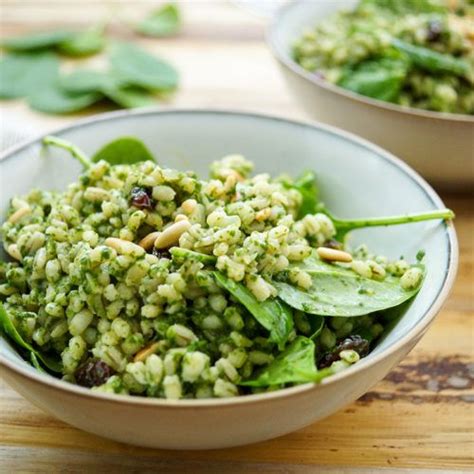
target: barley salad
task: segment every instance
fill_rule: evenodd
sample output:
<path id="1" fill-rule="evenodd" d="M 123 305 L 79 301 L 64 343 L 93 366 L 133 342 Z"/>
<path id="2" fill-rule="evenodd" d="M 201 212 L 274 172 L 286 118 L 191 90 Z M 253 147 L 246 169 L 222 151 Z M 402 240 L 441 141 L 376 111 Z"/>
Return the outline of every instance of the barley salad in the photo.
<path id="1" fill-rule="evenodd" d="M 212 163 L 208 180 L 194 174 L 164 167 L 136 137 L 122 137 L 106 145 L 91 158 L 61 138 L 45 137 L 44 145 L 62 147 L 83 164 L 83 174 L 63 191 L 32 190 L 27 196 L 13 197 L 0 235 L 8 258 L 0 263 L 0 328 L 5 336 L 34 367 L 76 384 L 99 391 L 169 399 L 227 397 L 270 391 L 300 383 L 317 382 L 360 361 L 390 328 L 422 286 L 425 275 L 422 250 L 412 264 L 402 258 L 394 261 L 371 253 L 363 246 L 351 250 L 344 239 L 351 230 L 364 227 L 394 225 L 433 219 L 453 219 L 453 213 L 447 209 L 402 216 L 347 220 L 334 217 L 319 199 L 314 172 L 309 171 L 297 178 L 260 174 L 252 176 L 253 164 L 241 155 L 230 155 Z"/>
<path id="2" fill-rule="evenodd" d="M 353 10 L 341 10 L 304 32 L 293 46 L 293 59 L 316 77 L 359 94 L 404 106 L 440 112 L 474 115 L 474 3 L 470 0 L 360 0 Z"/>

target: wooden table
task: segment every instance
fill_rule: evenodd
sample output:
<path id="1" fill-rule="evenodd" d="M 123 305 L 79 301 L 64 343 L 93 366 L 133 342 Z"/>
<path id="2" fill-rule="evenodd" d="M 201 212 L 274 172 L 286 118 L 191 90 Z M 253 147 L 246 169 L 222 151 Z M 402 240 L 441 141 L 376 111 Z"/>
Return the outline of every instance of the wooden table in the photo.
<path id="1" fill-rule="evenodd" d="M 0 472 L 22 471 L 71 472 L 131 471 L 232 473 L 236 472 L 303 473 L 315 472 L 318 465 L 325 472 L 397 472 L 422 472 L 433 469 L 470 471 L 474 465 L 473 317 L 474 215 L 472 196 L 441 195 L 457 214 L 456 224 L 461 250 L 459 275 L 452 294 L 432 327 L 415 350 L 374 389 L 346 409 L 312 426 L 278 439 L 241 448 L 202 452 L 176 452 L 135 448 L 97 437 L 68 426 L 35 408 L 0 381 Z M 235 108 L 305 119 L 288 92 L 264 43 L 264 22 L 228 3 L 189 1 L 180 3 L 184 17 L 184 29 L 178 37 L 170 39 L 139 39 L 143 45 L 172 61 L 181 72 L 182 82 L 179 92 L 166 106 Z M 94 18 L 111 17 L 110 34 L 118 37 L 132 37 L 126 23 L 142 17 L 154 2 L 138 1 L 3 0 L 1 6 L 2 35 L 6 36 L 34 29 L 60 26 L 84 26 Z M 60 118 L 35 114 L 18 101 L 1 103 L 3 120 L 16 118 L 32 129 L 45 131 L 72 121 L 78 117 Z"/>

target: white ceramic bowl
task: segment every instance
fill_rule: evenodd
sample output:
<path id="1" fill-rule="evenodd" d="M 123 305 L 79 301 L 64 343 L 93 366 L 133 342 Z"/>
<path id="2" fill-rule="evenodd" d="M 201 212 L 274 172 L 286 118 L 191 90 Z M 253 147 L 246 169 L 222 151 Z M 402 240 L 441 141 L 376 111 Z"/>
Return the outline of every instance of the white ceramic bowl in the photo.
<path id="1" fill-rule="evenodd" d="M 292 45 L 305 29 L 312 27 L 329 15 L 340 9 L 351 9 L 359 0 L 302 0 L 288 4 L 277 12 L 268 30 L 268 43 L 279 64 L 290 87 L 308 114 L 316 120 L 331 124 L 360 135 L 385 148 L 403 159 L 434 184 L 457 190 L 465 189 L 474 185 L 474 116 L 433 112 L 419 109 L 407 108 L 362 96 L 328 83 L 305 70 L 294 61 L 291 53 Z"/>
<path id="2" fill-rule="evenodd" d="M 0 373 L 10 385 L 38 407 L 79 428 L 116 440 L 142 446 L 181 449 L 219 448 L 256 442 L 288 433 L 329 415 L 358 398 L 376 383 L 411 350 L 430 324 L 446 298 L 456 273 L 458 251 L 454 226 L 432 221 L 405 226 L 359 231 L 353 235 L 354 243 L 365 242 L 375 251 L 392 257 L 405 256 L 412 260 L 420 247 L 426 250 L 427 279 L 422 289 L 400 322 L 370 355 L 348 370 L 325 380 L 321 385 L 307 384 L 270 393 L 226 399 L 172 401 L 100 394 L 56 379 L 36 371 L 20 358 L 5 340 L 0 339 Z M 319 178 L 322 196 L 332 210 L 339 216 L 374 216 L 440 208 L 444 205 L 434 191 L 409 167 L 383 150 L 351 135 L 323 125 L 312 125 L 258 115 L 218 111 L 162 111 L 121 112 L 97 116 L 58 131 L 56 135 L 72 141 L 90 154 L 105 142 L 122 135 L 134 135 L 142 138 L 163 164 L 182 169 L 192 169 L 204 174 L 210 162 L 228 153 L 242 153 L 257 164 L 257 171 L 298 173 L 308 169 L 316 170 Z M 78 176 L 80 166 L 58 149 L 42 149 L 39 139 L 20 146 L 4 155 L 0 162 L 0 213 L 4 213 L 9 198 L 35 187 L 61 189 Z"/>

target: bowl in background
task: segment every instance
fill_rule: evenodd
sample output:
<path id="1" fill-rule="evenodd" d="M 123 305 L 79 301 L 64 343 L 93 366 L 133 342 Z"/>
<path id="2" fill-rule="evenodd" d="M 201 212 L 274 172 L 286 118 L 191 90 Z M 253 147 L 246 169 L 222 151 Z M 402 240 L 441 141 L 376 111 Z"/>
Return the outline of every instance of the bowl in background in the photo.
<path id="1" fill-rule="evenodd" d="M 0 375 L 15 389 L 34 404 L 64 421 L 84 430 L 125 443 L 157 448 L 190 449 L 222 448 L 261 441 L 299 429 L 333 413 L 358 398 L 386 375 L 414 346 L 433 320 L 447 296 L 456 274 L 458 252 L 454 226 L 437 221 L 426 221 L 410 225 L 357 231 L 353 236 L 353 245 L 364 242 L 375 252 L 394 258 L 403 255 L 412 261 L 420 247 L 426 251 L 427 279 L 420 292 L 395 327 L 368 356 L 347 370 L 326 379 L 321 385 L 306 384 L 269 393 L 222 399 L 190 400 L 163 400 L 98 393 L 57 379 L 37 371 L 21 358 L 5 339 L 0 338 Z M 347 133 L 325 125 L 307 124 L 260 115 L 220 111 L 159 111 L 151 110 L 111 113 L 90 118 L 55 132 L 56 136 L 69 140 L 90 154 L 107 142 L 124 134 L 141 138 L 164 166 L 195 170 L 204 175 L 212 161 L 230 153 L 241 153 L 256 163 L 256 172 L 286 173 L 297 174 L 309 168 L 317 172 L 322 196 L 328 207 L 341 217 L 377 216 L 442 208 L 444 204 L 426 182 L 405 164 L 380 148 Z M 62 150 L 41 147 L 41 137 L 14 148 L 0 158 L 0 213 L 4 216 L 10 197 L 28 192 L 31 188 L 62 189 L 79 175 L 80 165 Z"/>
<path id="2" fill-rule="evenodd" d="M 328 0 L 308 1 L 302 0 L 290 3 L 279 10 L 275 15 L 268 29 L 267 41 L 282 70 L 290 88 L 311 118 L 336 126 L 357 134 L 383 147 L 406 161 L 429 181 L 441 187 L 457 190 L 471 189 L 474 184 L 474 116 L 435 112 L 412 108 L 408 108 L 363 96 L 329 83 L 307 71 L 292 59 L 292 45 L 307 28 L 311 29 L 326 17 L 341 9 L 352 9 L 359 0 Z"/>

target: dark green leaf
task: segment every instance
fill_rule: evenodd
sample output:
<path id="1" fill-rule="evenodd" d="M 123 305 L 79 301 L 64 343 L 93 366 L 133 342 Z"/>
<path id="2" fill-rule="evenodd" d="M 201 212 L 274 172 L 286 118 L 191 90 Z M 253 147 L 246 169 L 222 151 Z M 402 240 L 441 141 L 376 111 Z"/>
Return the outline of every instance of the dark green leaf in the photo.
<path id="1" fill-rule="evenodd" d="M 154 91 L 164 91 L 174 89 L 178 83 L 178 75 L 175 69 L 168 63 L 150 54 L 136 45 L 129 43 L 119 43 L 113 49 L 110 58 L 113 74 L 120 80 L 130 85 L 137 86 Z"/>
<path id="2" fill-rule="evenodd" d="M 317 338 L 321 332 L 324 326 L 325 320 L 325 318 L 321 316 L 314 315 L 308 314 L 307 317 L 309 323 L 311 327 L 311 335 L 308 337 L 313 340 Z"/>
<path id="3" fill-rule="evenodd" d="M 373 98 L 386 101 L 394 101 L 398 96 L 402 87 L 407 71 L 407 62 L 402 60 L 391 58 L 383 58 L 376 60 L 370 60 L 360 63 L 355 69 L 349 68 L 346 69 L 338 83 L 339 86 L 359 94 Z"/>
<path id="4" fill-rule="evenodd" d="M 257 300 L 246 286 L 231 279 L 220 272 L 214 272 L 213 274 L 218 284 L 227 291 L 252 314 L 261 325 L 270 332 L 270 340 L 278 344 L 279 348 L 282 349 L 286 343 L 290 334 L 293 329 L 293 318 L 291 310 L 283 303 L 276 299 L 268 299 L 262 302 Z"/>
<path id="5" fill-rule="evenodd" d="M 38 359 L 46 367 L 53 372 L 61 373 L 62 369 L 62 364 L 60 361 L 56 360 L 49 356 L 42 354 L 31 346 L 31 345 L 24 340 L 10 319 L 3 305 L 0 302 L 0 328 L 7 337 L 20 348 L 24 349 L 30 353 L 30 359 L 33 364 L 38 363 Z"/>
<path id="6" fill-rule="evenodd" d="M 172 35 L 178 32 L 180 25 L 180 17 L 178 7 L 173 4 L 167 4 L 154 11 L 141 22 L 137 26 L 137 31 L 149 36 L 159 37 Z"/>
<path id="7" fill-rule="evenodd" d="M 56 31 L 51 31 L 31 34 L 4 39 L 1 43 L 2 46 L 7 49 L 13 51 L 29 51 L 54 47 L 65 41 L 74 37 L 76 33 L 69 31 L 60 30 Z"/>
<path id="8" fill-rule="evenodd" d="M 179 262 L 183 262 L 187 260 L 195 260 L 208 265 L 214 265 L 218 259 L 214 256 L 201 253 L 187 249 L 179 247 L 172 247 L 169 251 L 175 261 Z"/>
<path id="9" fill-rule="evenodd" d="M 56 56 L 51 53 L 13 53 L 5 56 L 0 60 L 0 98 L 14 98 L 23 97 L 46 86 L 55 80 L 58 74 L 59 62 Z"/>
<path id="10" fill-rule="evenodd" d="M 256 378 L 241 382 L 240 385 L 255 387 L 261 387 L 291 383 L 301 383 L 310 382 L 315 379 L 317 372 L 315 361 L 315 346 L 312 340 L 302 336 L 298 336 L 294 341 L 267 366 L 262 369 Z"/>
<path id="11" fill-rule="evenodd" d="M 298 218 L 300 219 L 308 214 L 314 214 L 318 209 L 318 190 L 316 182 L 316 177 L 314 173 L 310 171 L 307 171 L 295 181 L 294 186 L 302 195 L 302 202 L 298 214 Z"/>
<path id="12" fill-rule="evenodd" d="M 313 281 L 312 287 L 305 291 L 283 282 L 274 282 L 274 286 L 279 290 L 279 297 L 293 308 L 312 314 L 324 316 L 355 317 L 397 306 L 413 297 L 419 291 L 421 284 L 414 290 L 406 290 L 401 287 L 399 278 L 388 276 L 382 281 L 361 277 L 352 270 L 336 265 L 327 263 L 315 258 L 310 258 L 298 267 L 310 274 Z"/>
<path id="13" fill-rule="evenodd" d="M 103 160 L 113 165 L 128 164 L 132 164 L 144 161 L 155 161 L 153 156 L 141 140 L 134 137 L 121 137 L 103 146 L 92 158 L 92 162 L 96 162 Z"/>
<path id="14" fill-rule="evenodd" d="M 96 92 L 74 93 L 68 93 L 61 88 L 56 79 L 56 81 L 38 90 L 28 97 L 28 102 L 31 108 L 45 113 L 56 114 L 66 114 L 76 112 L 86 108 L 97 102 L 103 98 L 102 94 Z"/>
<path id="15" fill-rule="evenodd" d="M 413 63 L 418 67 L 434 73 L 443 72 L 450 73 L 464 77 L 470 74 L 470 67 L 468 62 L 464 60 L 448 54 L 444 54 L 421 46 L 416 46 L 398 39 L 393 38 L 392 41 L 393 46 L 407 55 Z"/>
<path id="16" fill-rule="evenodd" d="M 79 33 L 74 34 L 73 36 L 58 44 L 58 47 L 61 52 L 70 56 L 79 57 L 87 56 L 98 53 L 104 48 L 106 41 L 104 35 L 103 26 L 91 28 Z"/>

